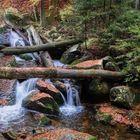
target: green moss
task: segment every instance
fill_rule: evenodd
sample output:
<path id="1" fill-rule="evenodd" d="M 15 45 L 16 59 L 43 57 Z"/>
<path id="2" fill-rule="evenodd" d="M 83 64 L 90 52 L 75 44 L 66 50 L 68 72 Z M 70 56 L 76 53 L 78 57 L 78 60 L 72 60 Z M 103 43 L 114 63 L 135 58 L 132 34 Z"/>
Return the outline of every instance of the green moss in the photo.
<path id="1" fill-rule="evenodd" d="M 106 113 L 98 112 L 96 115 L 97 120 L 104 123 L 110 123 L 112 119 L 112 115 L 108 113 Z"/>
<path id="2" fill-rule="evenodd" d="M 64 64 L 67 64 L 68 63 L 64 57 L 61 57 L 60 61 Z"/>
<path id="3" fill-rule="evenodd" d="M 52 122 L 51 121 L 46 115 L 45 117 L 41 118 L 40 123 L 42 125 L 48 125 Z"/>
<path id="4" fill-rule="evenodd" d="M 77 60 L 74 60 L 71 64 L 71 65 L 75 65 L 81 62 L 78 58 Z"/>
<path id="5" fill-rule="evenodd" d="M 47 108 L 51 110 L 53 110 L 53 108 L 52 104 L 47 104 Z"/>
<path id="6" fill-rule="evenodd" d="M 97 140 L 97 138 L 95 137 L 93 137 L 89 139 L 87 140 Z"/>
<path id="7" fill-rule="evenodd" d="M 25 54 L 21 54 L 20 56 L 19 54 L 19 57 L 27 61 L 32 60 L 32 57 L 29 55 Z"/>

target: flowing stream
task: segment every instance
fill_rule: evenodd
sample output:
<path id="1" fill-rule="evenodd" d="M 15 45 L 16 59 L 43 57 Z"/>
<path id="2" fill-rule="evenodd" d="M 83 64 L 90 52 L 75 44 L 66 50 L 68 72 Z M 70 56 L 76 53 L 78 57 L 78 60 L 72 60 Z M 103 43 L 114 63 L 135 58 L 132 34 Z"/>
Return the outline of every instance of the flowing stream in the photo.
<path id="1" fill-rule="evenodd" d="M 63 115 L 67 116 L 77 113 L 81 112 L 83 108 L 83 106 L 81 106 L 80 98 L 79 96 L 79 92 L 76 88 L 72 81 L 69 79 L 64 79 L 64 83 L 66 87 L 67 96 L 65 100 L 64 101 L 64 105 L 60 107 L 60 109 L 63 114 Z M 58 60 L 55 60 L 54 62 L 54 66 L 57 67 L 62 67 L 65 65 Z"/>
<path id="2" fill-rule="evenodd" d="M 12 105 L 0 107 L 0 124 L 1 128 L 0 129 L 5 128 L 14 123 L 17 123 L 17 120 L 19 123 L 19 119 L 23 116 L 24 116 L 25 112 L 25 109 L 21 107 L 22 103 L 22 100 L 27 96 L 34 90 L 36 90 L 35 84 L 36 85 L 37 78 L 33 79 L 30 79 L 25 81 L 21 83 L 20 84 L 17 80 L 15 92 L 16 94 L 16 101 L 14 105 Z"/>
<path id="3" fill-rule="evenodd" d="M 26 111 L 25 110 L 22 106 L 22 100 L 35 90 L 37 90 L 36 87 L 37 78 L 33 78 L 20 83 L 17 80 L 15 92 L 16 96 L 16 101 L 14 105 L 4 106 L 5 107 L 0 107 L 0 123 L 1 129 L 4 128 L 8 127 L 11 124 L 20 122 L 20 119 L 24 116 Z M 64 105 L 60 107 L 61 112 L 66 116 L 69 115 L 73 115 L 71 114 L 77 113 L 81 111 L 83 107 L 81 105 L 78 91 L 73 84 L 70 79 L 64 79 L 64 83 L 66 87 L 67 94 L 67 98 L 65 99 L 62 92 L 62 96 L 64 100 Z M 18 35 L 16 32 L 12 31 L 10 33 L 10 38 L 11 46 L 14 47 L 18 45 L 25 47 L 25 44 L 22 38 L 18 36 Z M 59 59 L 58 61 L 57 59 L 54 63 L 56 67 L 61 67 L 65 64 L 60 63 Z M 22 61 L 24 61 L 19 57 L 15 56 L 17 62 Z M 54 84 L 50 82 L 52 85 Z M 50 81 L 49 78 L 48 81 Z"/>

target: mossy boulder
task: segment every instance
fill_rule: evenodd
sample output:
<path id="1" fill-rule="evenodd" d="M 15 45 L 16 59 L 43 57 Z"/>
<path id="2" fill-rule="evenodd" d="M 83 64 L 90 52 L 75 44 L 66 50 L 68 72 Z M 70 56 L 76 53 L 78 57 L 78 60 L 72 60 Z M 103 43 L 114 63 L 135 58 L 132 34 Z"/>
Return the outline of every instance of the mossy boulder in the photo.
<path id="1" fill-rule="evenodd" d="M 94 79 L 94 81 L 93 79 L 89 85 L 89 92 L 90 96 L 94 99 L 93 100 L 97 101 L 97 100 L 101 101 L 107 99 L 109 97 L 109 93 L 111 88 L 111 84 L 110 83 L 105 81 L 101 79 Z"/>
<path id="2" fill-rule="evenodd" d="M 81 58 L 82 54 L 81 56 L 81 53 L 79 49 L 79 47 L 80 46 L 76 45 L 70 48 L 66 51 L 64 52 L 62 56 L 60 61 L 65 64 L 69 64 L 73 62 L 73 61 L 78 59 Z"/>
<path id="3" fill-rule="evenodd" d="M 33 58 L 32 59 L 31 55 L 27 54 L 20 54 L 19 56 L 20 58 L 25 60 L 28 61 L 32 60 Z"/>
<path id="4" fill-rule="evenodd" d="M 125 108 L 132 108 L 135 103 L 135 94 L 131 91 L 129 87 L 125 86 L 116 86 L 118 87 L 113 87 L 110 91 L 110 101 L 115 104 Z"/>
<path id="5" fill-rule="evenodd" d="M 54 100 L 49 94 L 37 92 L 34 92 L 32 93 L 23 100 L 22 105 L 24 107 L 28 109 L 37 111 L 42 113 L 54 115 L 58 115 L 59 113 L 59 108 L 57 104 Z"/>
<path id="6" fill-rule="evenodd" d="M 103 61 L 103 69 L 113 71 L 119 71 L 120 70 L 114 59 L 110 56 L 107 56 L 102 59 Z"/>

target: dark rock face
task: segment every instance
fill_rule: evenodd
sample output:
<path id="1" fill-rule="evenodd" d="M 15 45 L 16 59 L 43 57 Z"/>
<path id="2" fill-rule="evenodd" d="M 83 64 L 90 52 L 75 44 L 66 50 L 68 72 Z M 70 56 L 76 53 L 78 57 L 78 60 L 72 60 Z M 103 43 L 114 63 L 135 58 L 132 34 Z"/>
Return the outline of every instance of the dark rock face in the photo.
<path id="1" fill-rule="evenodd" d="M 63 99 L 61 95 L 59 90 L 55 88 L 56 87 L 47 82 L 42 80 L 40 80 L 37 82 L 37 86 L 40 91 L 48 94 L 51 95 L 58 104 L 61 105 L 63 104 Z"/>
<path id="2" fill-rule="evenodd" d="M 107 98 L 108 96 L 109 98 L 109 94 L 111 87 L 110 83 L 107 82 L 100 79 L 95 79 L 93 80 L 92 80 L 89 86 L 89 93 L 90 95 L 93 99 L 94 100 L 96 101 L 98 100 L 98 101 L 106 100 Z M 94 99 L 97 99 L 97 100 L 96 100 Z"/>
<path id="3" fill-rule="evenodd" d="M 49 94 L 37 92 L 35 94 L 34 92 L 32 93 L 23 100 L 22 105 L 24 107 L 28 109 L 34 110 L 42 113 L 57 115 L 59 114 L 59 108 L 57 104 L 54 100 Z"/>
<path id="4" fill-rule="evenodd" d="M 111 89 L 110 94 L 110 101 L 113 103 L 122 107 L 128 108 L 132 108 L 135 102 L 135 94 L 128 88 L 130 87 L 124 86 L 117 86 L 119 87 L 115 87 Z"/>

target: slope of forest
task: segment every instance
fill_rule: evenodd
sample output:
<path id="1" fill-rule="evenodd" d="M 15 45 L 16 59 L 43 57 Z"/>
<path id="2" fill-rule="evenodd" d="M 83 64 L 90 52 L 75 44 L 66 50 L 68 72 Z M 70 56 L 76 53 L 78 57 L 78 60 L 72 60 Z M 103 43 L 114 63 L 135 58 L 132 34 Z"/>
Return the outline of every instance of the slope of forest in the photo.
<path id="1" fill-rule="evenodd" d="M 105 140 L 140 140 L 140 0 L 23 0 L 0 0 L 0 15 L 1 19 L 0 28 L 0 101 L 0 139 L 24 140 L 37 140 L 41 139 L 54 140 L 94 140 L 98 139 Z M 7 79 L 15 79 L 11 81 Z"/>

